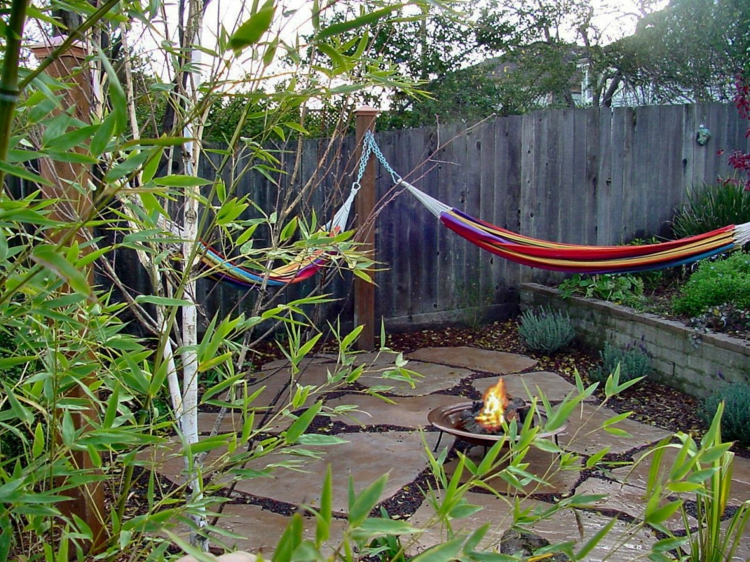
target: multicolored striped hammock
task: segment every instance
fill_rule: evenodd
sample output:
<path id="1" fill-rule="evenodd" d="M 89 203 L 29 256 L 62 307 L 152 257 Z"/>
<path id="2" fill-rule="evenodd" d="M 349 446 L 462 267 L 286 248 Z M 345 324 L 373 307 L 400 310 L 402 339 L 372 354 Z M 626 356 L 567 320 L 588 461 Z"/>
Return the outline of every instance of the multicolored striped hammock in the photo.
<path id="1" fill-rule="evenodd" d="M 264 284 L 271 287 L 278 287 L 303 281 L 311 277 L 334 258 L 335 253 L 328 250 L 318 249 L 303 251 L 288 263 L 266 271 L 249 269 L 238 264 L 239 260 L 226 257 L 205 243 L 201 242 L 200 260 L 207 269 L 209 277 L 219 281 L 224 281 L 243 288 L 253 288 Z M 354 199 L 360 188 L 358 180 L 353 185 L 349 195 L 335 215 L 333 219 L 322 228 L 322 232 L 328 234 L 333 237 L 345 229 Z"/>
<path id="2" fill-rule="evenodd" d="M 380 150 L 372 134 L 367 132 L 364 141 L 371 145 L 371 150 L 391 176 L 395 184 L 403 186 L 417 198 L 445 226 L 480 248 L 514 262 L 531 267 L 562 272 L 594 274 L 613 273 L 628 273 L 680 266 L 740 247 L 750 241 L 750 223 L 728 226 L 702 234 L 678 240 L 646 245 L 608 246 L 594 246 L 558 243 L 528 237 L 488 223 L 449 206 L 428 195 L 404 180 L 392 169 Z"/>
<path id="3" fill-rule="evenodd" d="M 610 273 L 628 273 L 679 266 L 712 256 L 742 246 L 750 241 L 750 223 L 728 226 L 699 235 L 677 240 L 648 245 L 598 246 L 568 244 L 552 242 L 521 235 L 478 219 L 438 201 L 402 179 L 398 182 L 414 195 L 448 228 L 477 246 L 494 254 L 523 265 L 543 269 L 563 272 L 595 274 Z"/>

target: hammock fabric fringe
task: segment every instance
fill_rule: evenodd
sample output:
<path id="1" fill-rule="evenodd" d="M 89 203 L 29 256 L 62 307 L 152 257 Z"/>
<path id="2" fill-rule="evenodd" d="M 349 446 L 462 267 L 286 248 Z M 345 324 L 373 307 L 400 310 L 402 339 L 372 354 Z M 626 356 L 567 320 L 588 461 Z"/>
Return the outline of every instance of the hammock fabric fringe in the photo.
<path id="1" fill-rule="evenodd" d="M 741 246 L 750 241 L 750 223 L 736 226 L 732 225 L 699 235 L 658 244 L 618 246 L 592 246 L 557 243 L 524 236 L 493 225 L 450 207 L 425 194 L 407 182 L 400 180 L 402 184 L 414 195 L 448 228 L 477 246 L 496 255 L 523 265 L 543 269 L 563 272 L 592 274 L 613 273 L 628 273 L 679 266 L 709 257 Z"/>

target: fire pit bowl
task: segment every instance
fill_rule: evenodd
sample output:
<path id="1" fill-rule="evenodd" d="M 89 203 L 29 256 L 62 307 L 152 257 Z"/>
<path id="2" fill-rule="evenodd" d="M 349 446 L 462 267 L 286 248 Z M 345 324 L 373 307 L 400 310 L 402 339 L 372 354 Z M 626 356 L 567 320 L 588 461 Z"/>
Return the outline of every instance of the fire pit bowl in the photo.
<path id="1" fill-rule="evenodd" d="M 475 406 L 475 402 L 464 402 L 443 406 L 432 410 L 428 415 L 428 421 L 442 433 L 447 433 L 472 444 L 486 447 L 490 447 L 503 438 L 504 433 L 487 434 L 474 433 L 463 429 L 464 420 L 461 415 L 467 411 L 471 411 Z M 536 407 L 535 419 L 531 424 L 542 426 L 548 420 L 544 408 Z M 557 436 L 567 428 L 567 422 L 560 427 L 550 432 L 541 432 L 537 435 L 541 438 L 553 438 L 557 444 Z M 436 451 L 440 442 L 440 438 L 435 448 Z"/>

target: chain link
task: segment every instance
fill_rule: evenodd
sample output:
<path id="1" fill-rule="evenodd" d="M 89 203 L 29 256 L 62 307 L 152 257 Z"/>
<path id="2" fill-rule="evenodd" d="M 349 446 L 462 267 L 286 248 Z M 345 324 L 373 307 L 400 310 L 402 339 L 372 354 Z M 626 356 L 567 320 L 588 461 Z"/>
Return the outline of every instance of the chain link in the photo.
<path id="1" fill-rule="evenodd" d="M 394 171 L 382 153 L 375 140 L 373 133 L 368 130 L 365 134 L 363 141 L 362 154 L 360 160 L 356 179 L 351 186 L 354 193 L 358 192 L 361 187 L 361 181 L 370 157 L 373 154 L 390 175 L 394 184 L 399 184 L 402 180 L 401 176 Z"/>
<path id="2" fill-rule="evenodd" d="M 402 180 L 401 176 L 397 173 L 392 168 L 381 151 L 375 140 L 374 135 L 371 131 L 368 130 L 365 135 L 365 141 L 370 145 L 370 150 L 380 162 L 386 170 L 389 173 L 394 184 L 399 184 Z"/>

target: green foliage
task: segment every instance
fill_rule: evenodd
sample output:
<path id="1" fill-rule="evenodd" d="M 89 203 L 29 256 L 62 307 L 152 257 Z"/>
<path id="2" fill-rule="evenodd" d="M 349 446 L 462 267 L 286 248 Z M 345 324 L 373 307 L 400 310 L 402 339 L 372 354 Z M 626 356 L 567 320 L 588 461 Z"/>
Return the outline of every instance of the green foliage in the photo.
<path id="1" fill-rule="evenodd" d="M 543 307 L 536 311 L 527 310 L 522 313 L 518 328 L 518 332 L 523 343 L 528 349 L 542 353 L 551 354 L 564 348 L 572 342 L 576 334 L 568 314 Z"/>
<path id="2" fill-rule="evenodd" d="M 719 259 L 707 260 L 699 263 L 698 267 L 681 289 L 680 295 L 673 300 L 673 309 L 676 313 L 697 316 L 705 312 L 712 307 L 729 304 L 741 309 L 750 309 L 750 254 L 738 250 L 725 259 Z"/>
<path id="3" fill-rule="evenodd" d="M 176 6 L 156 0 L 145 4 L 124 0 L 98 4 L 53 2 L 44 12 L 18 1 L 6 7 L 0 29 L 0 185 L 0 420 L 0 560 L 116 559 L 126 551 L 131 559 L 163 559 L 169 545 L 162 531 L 180 520 L 191 520 L 195 545 L 203 544 L 212 528 L 205 511 L 219 489 L 265 472 L 245 470 L 246 463 L 291 445 L 306 446 L 305 458 L 319 457 L 317 447 L 341 442 L 333 436 L 306 434 L 315 415 L 338 415 L 314 399 L 321 393 L 357 379 L 366 366 L 355 366 L 350 351 L 359 331 L 335 335 L 341 360 L 323 385 L 297 385 L 298 367 L 320 337 L 307 312 L 329 301 L 323 285 L 296 298 L 269 290 L 250 295 L 243 310 L 207 319 L 199 337 L 194 311 L 195 282 L 208 273 L 197 267 L 199 248 L 187 228 L 225 244 L 227 251 L 262 274 L 274 260 L 288 261 L 314 248 L 335 255 L 334 265 L 362 274 L 371 264 L 345 231 L 331 237 L 292 217 L 305 211 L 318 184 L 284 168 L 289 138 L 307 135 L 302 118 L 311 99 L 325 99 L 342 110 L 348 106 L 342 94 L 385 82 L 407 88 L 403 80 L 361 49 L 351 54 L 331 27 L 309 41 L 311 48 L 322 47 L 339 62 L 324 81 L 318 69 L 301 69 L 299 47 L 285 42 L 277 33 L 292 14 L 275 10 L 274 0 L 249 6 L 235 32 L 217 29 L 215 50 L 194 45 L 195 22 L 178 21 Z M 262 388 L 242 370 L 254 348 L 280 324 L 290 328 L 284 351 L 293 366 L 288 400 L 256 407 Z M 59 11 L 78 20 L 75 27 L 96 53 L 81 65 L 52 65 L 70 46 L 72 37 L 46 60 L 31 64 L 20 54 L 35 32 L 55 26 L 64 34 L 68 27 L 52 19 Z M 172 37 L 155 40 L 161 50 L 157 69 L 174 80 L 164 84 L 145 59 L 134 61 L 125 46 L 131 16 L 152 22 L 162 10 L 181 29 Z M 164 490 L 149 470 L 137 514 L 130 509 L 136 470 L 167 445 L 167 435 L 181 435 L 172 445 L 190 467 L 185 483 Z M 208 405 L 243 420 L 242 432 L 198 437 L 193 414 Z M 202 137 L 211 107 L 232 112 L 231 120 L 217 123 L 233 150 L 212 150 L 197 142 L 181 153 L 176 149 Z M 131 250 L 150 276 L 152 293 L 134 294 L 127 271 L 119 277 L 115 256 Z M 267 182 L 277 207 L 270 209 L 235 193 L 243 173 Z M 96 112 L 77 111 L 77 79 L 52 73 L 67 66 L 79 77 L 95 77 Z M 89 509 L 84 521 L 66 512 L 69 505 L 94 502 L 88 492 L 107 478 L 107 509 Z M 279 57 L 298 60 L 289 81 L 274 88 L 266 81 Z M 359 495 L 351 511 L 366 521 L 379 487 Z M 135 316 L 148 340 L 129 334 L 120 315 Z M 199 48 L 202 83 L 197 87 L 190 57 Z M 350 18 L 346 23 L 350 32 L 379 18 L 367 13 L 365 20 Z M 227 74 L 248 61 L 252 71 L 240 81 Z M 412 382 L 402 363 L 389 369 L 390 376 Z M 12 175 L 25 181 L 21 197 L 6 183 Z M 202 9 L 189 0 L 183 13 L 199 20 Z M 43 158 L 49 166 L 43 178 L 29 162 Z M 283 417 L 289 418 L 285 434 L 267 431 Z M 198 476 L 207 453 L 213 453 L 212 468 Z M 227 91 L 242 91 L 238 103 L 228 99 Z M 170 220 L 186 216 L 182 233 Z M 246 148 L 238 166 L 234 148 Z M 92 283 L 94 268 L 107 278 Z M 44 194 L 31 184 L 51 186 Z M 119 304 L 106 287 L 118 292 Z M 103 235 L 90 235 L 99 226 Z"/>
<path id="4" fill-rule="evenodd" d="M 460 319 L 462 323 L 473 329 L 479 328 L 486 316 L 489 308 L 493 301 L 492 295 L 486 292 L 483 292 L 478 281 L 466 281 L 468 282 L 456 284 L 455 297 L 458 308 L 465 309 Z"/>
<path id="5" fill-rule="evenodd" d="M 568 298 L 574 294 L 581 295 L 587 298 L 593 298 L 630 306 L 636 306 L 643 300 L 644 282 L 638 275 L 630 274 L 617 274 L 587 275 L 575 274 L 564 281 L 558 287 L 563 298 Z"/>
<path id="6" fill-rule="evenodd" d="M 619 367 L 620 379 L 626 382 L 642 377 L 648 376 L 651 372 L 651 358 L 643 346 L 639 344 L 634 343 L 622 348 L 612 345 L 608 342 L 605 342 L 604 349 L 599 353 L 603 364 L 590 374 L 592 380 L 602 382 Z"/>
<path id="7" fill-rule="evenodd" d="M 652 527 L 666 536 L 653 545 L 650 559 L 659 562 L 674 560 L 667 553 L 676 551 L 679 560 L 691 562 L 721 562 L 734 559 L 737 549 L 743 542 L 743 538 L 750 516 L 750 500 L 744 501 L 738 509 L 727 518 L 727 510 L 732 480 L 734 453 L 729 451 L 730 444 L 722 441 L 722 416 L 725 406 L 720 402 L 709 429 L 698 445 L 690 436 L 680 432 L 675 435 L 680 443 L 669 443 L 670 439 L 665 440 L 637 462 L 650 458 L 650 466 L 645 497 L 649 499 L 644 515 L 645 521 Z M 686 531 L 685 536 L 675 534 L 665 522 L 674 514 L 679 515 Z M 689 509 L 684 498 L 686 494 L 695 494 L 694 509 Z M 668 448 L 676 452 L 672 465 L 667 463 L 664 455 Z M 680 498 L 674 499 L 678 493 Z"/>
<path id="8" fill-rule="evenodd" d="M 746 444 L 750 444 L 750 386 L 746 383 L 736 383 L 723 386 L 715 391 L 702 402 L 699 414 L 707 423 L 713 419 L 719 408 L 719 403 L 724 403 L 724 410 L 722 420 L 722 428 L 723 436 L 729 440 L 736 441 Z"/>
<path id="9" fill-rule="evenodd" d="M 673 220 L 672 227 L 675 237 L 680 238 L 696 235 L 734 224 L 739 225 L 750 221 L 750 192 L 745 191 L 741 182 L 727 180 L 711 185 L 706 185 L 689 193 L 687 203 L 678 211 Z"/>
<path id="10" fill-rule="evenodd" d="M 645 103 L 681 103 L 719 101 L 732 100 L 732 88 L 735 76 L 747 59 L 747 22 L 750 17 L 750 9 L 744 0 L 729 0 L 725 2 L 714 2 L 710 0 L 673 0 L 662 9 L 646 15 L 640 20 L 634 34 L 621 40 L 609 48 L 612 63 L 624 76 Z"/>

